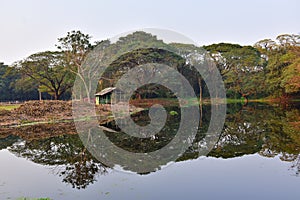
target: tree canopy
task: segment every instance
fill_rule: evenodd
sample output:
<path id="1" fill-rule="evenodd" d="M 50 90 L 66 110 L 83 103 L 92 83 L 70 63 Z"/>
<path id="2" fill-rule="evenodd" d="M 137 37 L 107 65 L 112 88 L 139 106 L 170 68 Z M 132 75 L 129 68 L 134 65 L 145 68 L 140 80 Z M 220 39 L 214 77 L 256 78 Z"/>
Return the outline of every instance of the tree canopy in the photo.
<path id="1" fill-rule="evenodd" d="M 91 98 L 91 95 L 97 86 L 90 81 L 99 79 L 98 90 L 115 84 L 117 79 L 129 69 L 135 66 L 149 62 L 169 64 L 184 75 L 199 96 L 209 97 L 204 80 L 187 61 L 187 54 L 173 53 L 177 49 L 188 49 L 201 52 L 205 49 L 216 64 L 223 78 L 227 91 L 227 96 L 233 98 L 263 98 L 270 97 L 281 98 L 300 97 L 300 34 L 287 34 L 279 35 L 275 40 L 269 39 L 260 40 L 252 46 L 243 46 L 238 44 L 224 43 L 213 44 L 201 47 L 186 44 L 172 43 L 168 44 L 151 34 L 142 31 L 138 31 L 121 37 L 114 43 L 108 40 L 92 43 L 91 36 L 80 31 L 69 31 L 66 36 L 58 38 L 57 51 L 48 51 L 36 53 L 10 66 L 0 63 L 0 101 L 38 99 L 41 91 L 43 98 L 63 99 L 69 99 L 76 75 L 81 80 L 82 84 L 73 90 L 74 97 L 80 99 L 84 97 Z M 103 59 L 108 55 L 113 55 L 114 60 L 106 70 L 101 78 L 97 72 L 101 66 L 83 64 L 93 57 L 87 55 L 95 48 L 105 50 L 106 55 L 102 55 Z M 160 96 L 166 93 L 165 89 L 159 88 L 154 96 Z"/>
<path id="2" fill-rule="evenodd" d="M 38 89 L 42 92 L 46 92 L 53 96 L 55 100 L 60 99 L 61 96 L 70 89 L 73 85 L 74 76 L 67 70 L 66 66 L 66 62 L 61 52 L 54 52 L 46 51 L 48 52 L 43 52 L 31 55 L 19 64 L 21 65 L 20 70 L 25 75 L 25 78 L 30 78 L 38 83 Z"/>

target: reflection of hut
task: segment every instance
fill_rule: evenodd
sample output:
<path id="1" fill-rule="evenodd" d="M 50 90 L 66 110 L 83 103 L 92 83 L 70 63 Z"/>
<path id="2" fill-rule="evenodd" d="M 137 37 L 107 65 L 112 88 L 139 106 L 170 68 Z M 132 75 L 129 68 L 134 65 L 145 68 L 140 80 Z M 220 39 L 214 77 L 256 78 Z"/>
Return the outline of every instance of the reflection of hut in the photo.
<path id="1" fill-rule="evenodd" d="M 110 87 L 106 88 L 99 92 L 95 94 L 96 100 L 96 105 L 103 104 L 111 104 L 111 97 L 113 92 L 115 91 L 115 95 L 116 94 L 118 98 L 119 96 L 118 100 L 122 95 L 122 92 L 118 89 L 115 88 L 117 87 Z"/>

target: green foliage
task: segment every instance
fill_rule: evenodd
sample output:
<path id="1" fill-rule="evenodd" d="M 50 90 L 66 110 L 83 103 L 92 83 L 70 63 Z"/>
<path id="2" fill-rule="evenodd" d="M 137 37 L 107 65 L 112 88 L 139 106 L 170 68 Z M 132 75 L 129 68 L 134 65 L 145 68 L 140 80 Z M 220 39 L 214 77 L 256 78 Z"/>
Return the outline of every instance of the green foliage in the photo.
<path id="1" fill-rule="evenodd" d="M 178 115 L 178 112 L 173 110 L 171 112 L 170 110 L 170 115 L 175 116 L 173 115 Z"/>
<path id="2" fill-rule="evenodd" d="M 213 75 L 208 72 L 201 77 L 192 65 L 185 63 L 190 53 L 197 52 L 204 56 L 205 53 L 202 48 L 189 44 L 172 43 L 168 44 L 151 34 L 142 31 L 138 31 L 119 38 L 116 42 L 112 43 L 108 40 L 104 40 L 91 44 L 91 36 L 80 31 L 71 31 L 64 37 L 58 38 L 57 48 L 61 51 L 55 52 L 48 51 L 34 54 L 10 67 L 0 62 L 0 101 L 38 99 L 38 91 L 43 92 L 43 98 L 51 96 L 55 99 L 64 98 L 70 98 L 72 84 L 76 75 L 83 83 L 74 88 L 73 93 L 75 98 L 91 97 L 94 90 L 100 90 L 113 85 L 127 70 L 139 65 L 152 62 L 166 64 L 179 71 L 189 82 L 200 97 L 210 97 L 203 78 Z M 276 40 L 266 39 L 260 40 L 253 46 L 243 46 L 238 44 L 222 43 L 203 46 L 215 62 L 223 78 L 227 92 L 228 98 L 261 98 L 270 96 L 277 97 L 300 97 L 300 34 L 284 34 L 278 36 Z M 83 65 L 89 58 L 88 54 L 94 47 L 105 51 L 105 56 L 113 56 L 114 60 L 106 70 L 101 78 L 98 74 L 99 66 Z M 173 94 L 161 88 L 153 92 L 158 86 L 150 86 L 140 90 L 144 97 L 171 97 Z M 98 84 L 90 81 L 100 79 Z M 179 80 L 174 80 L 174 83 L 181 84 Z M 145 95 L 148 90 L 152 94 Z"/>
<path id="3" fill-rule="evenodd" d="M 300 35 L 293 35 L 285 34 L 277 37 L 275 41 L 269 39 L 265 39 L 258 42 L 253 47 L 249 46 L 242 46 L 235 44 L 222 43 L 205 46 L 203 47 L 210 52 L 210 54 L 215 61 L 223 77 L 223 79 L 227 89 L 227 95 L 232 98 L 236 98 L 241 96 L 247 98 L 248 96 L 258 98 L 270 96 L 277 97 L 297 96 L 300 92 L 300 69 L 299 65 L 300 47 Z"/>
<path id="4" fill-rule="evenodd" d="M 233 49 L 237 49 L 242 48 L 242 46 L 238 44 L 222 43 L 218 43 L 220 44 L 214 44 L 206 46 L 203 47 L 208 51 L 212 53 L 225 53 L 231 51 Z"/>
<path id="5" fill-rule="evenodd" d="M 291 93 L 289 94 L 298 93 L 300 90 L 300 59 L 296 59 L 298 60 L 288 66 L 284 69 L 282 74 L 283 78 L 281 81 L 281 85 L 280 86 L 284 88 L 286 93 Z"/>
<path id="6" fill-rule="evenodd" d="M 21 67 L 20 70 L 23 74 L 25 79 L 19 79 L 23 83 L 34 81 L 38 84 L 38 88 L 40 92 L 46 92 L 54 97 L 55 100 L 60 99 L 60 97 L 72 87 L 74 79 L 74 75 L 70 73 L 67 69 L 66 62 L 64 56 L 61 52 L 54 52 L 46 51 L 48 52 L 43 52 L 31 55 L 26 59 L 20 63 Z"/>
<path id="7" fill-rule="evenodd" d="M 198 74 L 196 70 L 185 64 L 185 59 L 174 53 L 163 49 L 144 48 L 146 49 L 137 49 L 130 52 L 122 55 L 112 63 L 106 70 L 103 74 L 100 80 L 98 90 L 113 86 L 119 79 L 122 76 L 129 70 L 137 66 L 149 63 L 153 63 L 164 64 L 169 66 L 180 72 L 190 83 L 194 88 L 194 89 L 199 91 L 198 86 Z M 136 96 L 149 98 L 150 97 L 160 97 L 169 98 L 174 97 L 174 94 L 164 87 L 160 86 L 156 84 L 150 84 L 145 87 L 139 88 L 136 92 Z M 138 77 L 130 81 L 139 83 L 145 79 L 149 79 L 157 73 L 161 73 L 162 74 L 167 72 L 161 71 L 156 71 L 154 68 L 149 70 L 141 71 Z M 174 81 L 173 85 L 174 84 L 180 87 L 181 81 L 174 79 L 168 79 L 168 81 Z M 168 76 L 168 74 L 165 75 Z"/>
<path id="8" fill-rule="evenodd" d="M 17 68 L 10 66 L 5 65 L 2 63 L 0 63 L 0 101 L 24 100 L 35 99 L 39 98 L 38 97 L 36 82 L 35 84 L 32 80 L 25 83 L 31 83 L 29 84 L 25 84 L 24 82 L 19 84 L 19 82 L 21 79 L 22 75 L 19 68 Z"/>
<path id="9" fill-rule="evenodd" d="M 264 67 L 264 63 L 258 50 L 253 47 L 249 46 L 242 46 L 235 44 L 221 43 L 219 44 L 215 44 L 203 47 L 210 52 L 210 54 L 215 61 L 222 75 L 228 94 L 232 94 L 231 98 L 232 97 L 237 98 L 237 95 L 242 96 L 246 98 L 251 95 L 257 95 L 259 92 L 257 86 L 263 86 L 264 78 L 263 80 Z M 254 76 L 258 76 L 255 79 Z"/>
<path id="10" fill-rule="evenodd" d="M 0 92 L 1 90 L 0 97 L 0 98 L 3 102 L 3 100 L 7 100 L 12 98 L 11 93 L 10 86 L 11 78 L 6 76 L 6 74 L 9 69 L 9 67 L 3 63 L 0 63 Z"/>
<path id="11" fill-rule="evenodd" d="M 268 94 L 277 97 L 293 95 L 297 95 L 300 91 L 300 87 L 299 83 L 300 79 L 299 58 L 300 54 L 300 35 L 293 35 L 285 34 L 277 37 L 276 41 L 268 40 L 263 40 L 256 43 L 256 48 L 261 52 L 267 63 L 266 68 L 266 82 Z"/>

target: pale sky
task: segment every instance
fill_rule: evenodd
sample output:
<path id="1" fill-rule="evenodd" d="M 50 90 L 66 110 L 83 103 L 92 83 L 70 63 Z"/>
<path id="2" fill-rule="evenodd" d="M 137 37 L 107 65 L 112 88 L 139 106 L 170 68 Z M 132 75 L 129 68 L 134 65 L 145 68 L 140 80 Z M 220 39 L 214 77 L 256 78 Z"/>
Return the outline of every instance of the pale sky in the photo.
<path id="1" fill-rule="evenodd" d="M 93 40 L 100 40 L 110 38 L 121 33 L 142 28 L 156 28 L 173 30 L 190 38 L 199 45 L 226 42 L 236 43 L 244 45 L 252 45 L 259 40 L 267 38 L 275 39 L 277 35 L 285 33 L 300 34 L 300 0 L 294 0 L 181 0 L 91 0 L 0 0 L 0 62 L 7 64 L 23 59 L 32 54 L 47 50 L 56 50 L 57 38 L 65 36 L 68 31 L 75 30 L 80 30 L 93 36 Z"/>

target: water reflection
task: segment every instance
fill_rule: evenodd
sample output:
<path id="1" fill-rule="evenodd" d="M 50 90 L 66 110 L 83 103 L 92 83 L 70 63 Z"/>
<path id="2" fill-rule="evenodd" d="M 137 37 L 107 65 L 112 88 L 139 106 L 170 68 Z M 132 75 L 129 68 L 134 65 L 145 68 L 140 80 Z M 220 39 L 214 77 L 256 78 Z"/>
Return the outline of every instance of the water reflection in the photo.
<path id="1" fill-rule="evenodd" d="M 81 189 L 85 188 L 90 184 L 95 183 L 97 174 L 104 175 L 107 173 L 107 167 L 97 161 L 86 149 L 77 135 L 63 135 L 61 136 L 53 137 L 36 140 L 28 141 L 20 140 L 12 145 L 8 147 L 9 151 L 20 157 L 26 158 L 34 162 L 39 164 L 46 165 L 54 167 L 52 171 L 57 174 L 62 178 L 62 181 L 68 184 L 71 184 L 73 188 Z"/>
<path id="2" fill-rule="evenodd" d="M 296 176 L 299 176 L 300 170 L 300 112 L 299 105 L 291 105 L 283 107 L 260 104 L 251 104 L 244 106 L 237 104 L 230 104 L 227 108 L 227 117 L 223 131 L 218 141 L 211 152 L 206 156 L 226 159 L 256 153 L 264 157 L 272 157 L 279 156 L 282 161 L 291 163 L 290 168 Z M 25 158 L 35 163 L 52 167 L 52 172 L 60 176 L 63 182 L 70 184 L 73 188 L 82 189 L 98 180 L 101 181 L 101 175 L 106 175 L 109 171 L 109 167 L 95 159 L 86 149 L 83 145 L 78 135 L 73 134 L 59 135 L 51 137 L 51 134 L 41 134 L 40 137 L 29 138 L 22 135 L 16 136 L 7 133 L 6 135 L 2 134 L 0 141 L 0 149 L 7 149 L 11 152 L 19 157 Z M 106 135 L 110 141 L 118 146 L 131 151 L 150 151 L 168 143 L 174 137 L 174 133 L 178 127 L 180 117 L 177 115 L 172 115 L 161 133 L 156 138 L 150 139 L 135 139 L 125 135 L 120 132 L 116 133 L 105 131 Z M 203 141 L 210 119 L 210 108 L 204 108 L 201 126 L 196 137 L 192 142 L 188 150 L 175 161 L 178 162 L 187 160 L 196 159 L 201 155 L 201 148 L 206 145 L 206 141 Z M 146 123 L 149 120 L 147 112 L 142 112 L 133 116 L 133 120 Z M 51 131 L 47 125 L 43 131 L 43 124 L 36 127 L 39 132 Z M 113 122 L 109 122 L 106 127 L 119 131 Z M 35 126 L 30 126 L 30 130 L 33 131 Z M 174 107 L 169 109 L 178 112 Z M 22 131 L 26 134 L 26 129 Z"/>
<path id="3" fill-rule="evenodd" d="M 210 155 L 213 156 L 230 157 L 234 157 L 257 152 L 262 156 L 271 157 L 278 155 L 280 155 L 281 160 L 290 161 L 294 159 L 290 159 L 291 155 L 295 156 L 299 154 L 300 147 L 299 126 L 299 121 L 300 113 L 297 107 L 292 106 L 283 110 L 279 107 L 268 106 L 268 105 L 253 104 L 246 107 L 237 108 L 236 105 L 228 105 L 228 111 L 227 118 L 223 132 L 217 145 Z"/>

